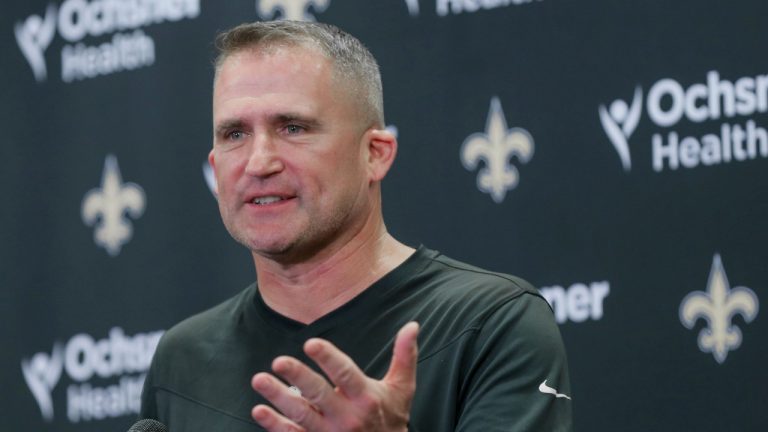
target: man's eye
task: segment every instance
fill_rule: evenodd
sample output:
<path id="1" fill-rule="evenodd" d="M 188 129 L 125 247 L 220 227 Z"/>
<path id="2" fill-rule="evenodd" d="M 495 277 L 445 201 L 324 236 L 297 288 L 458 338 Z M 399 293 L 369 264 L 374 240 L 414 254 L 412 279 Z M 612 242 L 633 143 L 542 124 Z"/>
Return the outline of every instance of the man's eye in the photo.
<path id="1" fill-rule="evenodd" d="M 297 134 L 305 130 L 304 129 L 304 128 L 298 125 L 292 124 L 290 124 L 285 127 L 286 132 L 289 134 Z"/>
<path id="2" fill-rule="evenodd" d="M 227 133 L 226 137 L 230 140 L 238 140 L 243 138 L 245 134 L 241 131 L 232 131 L 228 133 Z"/>

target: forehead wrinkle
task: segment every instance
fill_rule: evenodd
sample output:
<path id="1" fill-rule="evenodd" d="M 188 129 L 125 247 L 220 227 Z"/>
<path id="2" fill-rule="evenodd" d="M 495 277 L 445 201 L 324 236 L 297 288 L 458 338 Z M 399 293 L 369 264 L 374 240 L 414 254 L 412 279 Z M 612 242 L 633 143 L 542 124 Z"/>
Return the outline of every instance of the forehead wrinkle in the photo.
<path id="1" fill-rule="evenodd" d="M 316 87 L 320 95 L 324 94 L 335 104 L 344 104 L 350 108 L 352 119 L 363 130 L 370 126 L 367 106 L 359 100 L 360 87 L 356 81 L 345 76 L 339 68 L 323 51 L 311 46 L 298 44 L 293 45 L 247 48 L 233 54 L 223 61 L 216 75 L 214 85 L 214 100 L 219 99 L 220 109 L 236 100 L 250 98 L 249 93 L 259 93 L 258 98 L 266 97 L 272 94 L 280 94 L 273 88 L 286 86 L 282 75 L 263 73 L 274 67 L 282 67 L 289 66 L 288 73 L 301 74 L 314 73 L 315 77 L 323 81 L 323 85 Z M 302 100 L 302 105 L 306 106 L 310 112 L 301 114 L 300 106 L 292 105 L 287 111 L 295 111 L 301 117 L 315 117 L 319 114 L 313 97 L 310 101 Z M 290 60 L 310 56 L 315 60 L 308 69 L 298 61 Z M 252 62 L 258 62 L 259 73 L 243 73 L 247 70 L 246 65 Z M 283 111 L 279 103 L 272 107 L 277 111 Z M 277 101 L 289 103 L 283 96 Z M 236 112 L 242 113 L 242 108 L 236 108 Z"/>
<path id="2" fill-rule="evenodd" d="M 340 66 L 335 59 L 331 57 L 318 45 L 312 41 L 307 41 L 306 43 L 296 42 L 283 43 L 279 42 L 263 45 L 244 48 L 231 54 L 221 62 L 220 66 L 216 70 L 215 79 L 219 76 L 220 72 L 224 67 L 233 62 L 241 62 L 246 57 L 268 59 L 281 57 L 288 58 L 314 56 L 318 61 L 313 65 L 317 70 L 326 65 L 334 84 L 340 84 L 351 81 L 354 81 L 354 77 L 346 73 Z M 294 64 L 294 70 L 300 70 L 304 65 Z"/>
<path id="3" fill-rule="evenodd" d="M 302 58 L 313 56 L 319 61 L 310 66 L 317 70 L 327 66 L 331 77 L 334 79 L 341 76 L 335 63 L 322 51 L 310 46 L 298 45 L 290 45 L 289 46 L 259 47 L 246 48 L 232 54 L 226 58 L 216 70 L 215 81 L 216 82 L 225 68 L 238 67 L 238 63 L 248 62 L 252 60 L 259 60 L 264 62 L 267 66 L 276 60 L 284 59 L 291 60 L 295 58 Z M 301 72 L 306 70 L 306 65 L 302 65 L 297 62 L 289 62 L 287 64 L 292 67 L 290 72 Z"/>
<path id="4" fill-rule="evenodd" d="M 282 92 L 291 93 L 291 84 L 286 77 L 308 75 L 315 80 L 321 82 L 329 79 L 331 86 L 321 85 L 315 88 L 322 93 L 333 92 L 338 85 L 333 69 L 333 65 L 320 54 L 301 48 L 301 50 L 320 57 L 321 61 L 317 61 L 307 67 L 306 62 L 293 60 L 304 57 L 298 53 L 285 49 L 263 54 L 259 51 L 250 50 L 237 53 L 231 56 L 222 64 L 221 69 L 214 82 L 214 98 L 221 97 L 231 99 L 253 95 L 260 97 L 272 93 Z M 282 73 L 274 73 L 278 69 Z"/>

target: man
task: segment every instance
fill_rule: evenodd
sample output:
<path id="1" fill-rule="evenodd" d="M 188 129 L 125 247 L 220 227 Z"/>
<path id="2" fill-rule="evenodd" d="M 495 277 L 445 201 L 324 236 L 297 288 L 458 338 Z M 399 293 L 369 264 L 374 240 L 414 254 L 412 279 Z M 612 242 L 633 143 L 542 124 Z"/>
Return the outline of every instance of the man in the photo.
<path id="1" fill-rule="evenodd" d="M 494 431 L 569 431 L 571 412 L 567 369 L 562 342 L 548 305 L 528 283 L 511 276 L 492 273 L 455 261 L 423 247 L 415 251 L 387 234 L 382 217 L 380 185 L 398 150 L 395 137 L 384 129 L 381 83 L 376 61 L 358 40 L 334 27 L 316 23 L 268 22 L 242 25 L 220 35 L 213 98 L 214 146 L 208 157 L 217 179 L 219 208 L 225 225 L 233 237 L 252 251 L 258 281 L 227 302 L 183 322 L 167 332 L 157 350 L 142 396 L 142 416 L 159 419 L 173 431 L 286 431 Z"/>

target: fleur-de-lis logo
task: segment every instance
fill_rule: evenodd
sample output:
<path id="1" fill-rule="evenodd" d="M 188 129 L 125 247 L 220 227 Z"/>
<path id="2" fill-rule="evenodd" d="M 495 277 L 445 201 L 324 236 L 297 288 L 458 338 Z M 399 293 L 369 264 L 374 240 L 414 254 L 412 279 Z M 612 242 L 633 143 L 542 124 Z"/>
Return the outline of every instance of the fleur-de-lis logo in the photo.
<path id="1" fill-rule="evenodd" d="M 126 216 L 126 214 L 136 219 L 142 215 L 145 207 L 145 194 L 141 187 L 133 183 L 123 183 L 116 156 L 108 155 L 105 160 L 102 178 L 101 187 L 90 190 L 84 197 L 81 212 L 84 223 L 89 226 L 93 225 L 98 221 L 94 233 L 94 239 L 97 245 L 104 247 L 111 256 L 115 256 L 119 254 L 121 247 L 131 239 L 133 230 L 131 222 Z"/>
<path id="2" fill-rule="evenodd" d="M 600 120 L 605 132 L 613 145 L 619 156 L 623 167 L 626 172 L 631 171 L 631 156 L 629 150 L 628 140 L 638 125 L 641 113 L 642 101 L 642 90 L 638 85 L 635 90 L 632 102 L 629 107 L 624 100 L 616 100 L 612 102 L 608 110 L 604 105 L 600 105 L 598 109 Z"/>
<path id="3" fill-rule="evenodd" d="M 419 0 L 405 0 L 406 5 L 410 16 L 415 17 L 419 16 L 420 7 L 419 6 Z"/>
<path id="4" fill-rule="evenodd" d="M 741 314 L 747 324 L 757 316 L 759 305 L 758 298 L 752 290 L 746 287 L 738 287 L 731 289 L 719 254 L 715 254 L 710 273 L 706 292 L 696 291 L 689 293 L 683 300 L 680 306 L 679 314 L 681 322 L 686 328 L 692 329 L 699 318 L 706 320 L 708 326 L 701 330 L 698 339 L 698 346 L 703 353 L 711 352 L 718 363 L 723 364 L 729 351 L 737 349 L 741 345 L 742 337 L 740 329 L 730 321 L 737 314 Z"/>
<path id="5" fill-rule="evenodd" d="M 215 176 L 215 173 L 212 167 L 208 161 L 204 161 L 202 165 L 203 176 L 206 184 L 213 195 L 216 197 L 218 196 L 217 183 Z"/>
<path id="6" fill-rule="evenodd" d="M 481 160 L 485 162 L 483 167 L 478 173 L 476 182 L 479 190 L 490 194 L 492 199 L 497 203 L 501 203 L 504 199 L 507 191 L 516 187 L 519 182 L 519 173 L 516 167 L 510 163 L 510 158 L 514 156 L 522 163 L 526 163 L 532 158 L 534 150 L 534 142 L 532 137 L 525 129 L 519 128 L 508 129 L 506 120 L 498 97 L 492 97 L 485 133 L 474 133 L 465 139 L 460 152 L 463 165 L 467 170 L 474 171 Z"/>
<path id="7" fill-rule="evenodd" d="M 280 12 L 280 19 L 287 20 L 315 21 L 315 17 L 308 10 L 310 6 L 313 6 L 316 13 L 322 12 L 330 5 L 330 0 L 256 0 L 256 9 L 261 18 L 266 20 L 275 19 L 278 9 Z"/>

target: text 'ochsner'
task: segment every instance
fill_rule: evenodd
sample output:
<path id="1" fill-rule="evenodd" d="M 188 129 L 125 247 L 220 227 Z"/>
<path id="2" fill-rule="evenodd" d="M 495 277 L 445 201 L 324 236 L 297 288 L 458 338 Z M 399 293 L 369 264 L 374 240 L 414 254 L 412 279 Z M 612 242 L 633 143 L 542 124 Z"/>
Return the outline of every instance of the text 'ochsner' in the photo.
<path id="1" fill-rule="evenodd" d="M 66 0 L 58 7 L 54 4 L 49 4 L 44 16 L 32 15 L 15 25 L 15 32 L 17 43 L 32 69 L 37 81 L 45 81 L 49 73 L 45 53 L 57 32 L 67 42 L 61 50 L 61 77 L 64 82 L 82 80 L 152 65 L 155 61 L 155 41 L 140 29 L 149 25 L 195 18 L 200 15 L 200 0 L 92 0 Z M 108 41 L 93 45 L 80 42 L 88 37 L 111 36 Z"/>
<path id="2" fill-rule="evenodd" d="M 768 111 L 768 75 L 761 75 L 754 77 L 743 77 L 733 82 L 720 78 L 718 72 L 712 71 L 707 74 L 707 83 L 696 83 L 685 89 L 677 82 L 671 79 L 660 80 L 650 90 L 648 96 L 648 114 L 655 124 L 662 127 L 674 127 L 684 115 L 689 121 L 697 123 L 739 116 L 747 116 Z M 750 119 L 743 124 L 724 122 L 720 125 L 719 134 L 706 134 L 700 137 L 688 136 L 680 136 L 674 131 L 667 132 L 666 141 L 661 133 L 654 134 L 652 138 L 653 154 L 653 167 L 655 171 L 661 171 L 665 165 L 671 169 L 695 167 L 700 164 L 709 165 L 754 159 L 759 156 L 768 158 L 768 135 L 765 129 L 758 126 L 754 120 Z M 661 107 L 663 98 L 669 98 L 672 102 L 666 110 Z"/>
<path id="3" fill-rule="evenodd" d="M 685 87 L 675 79 L 668 78 L 660 79 L 652 85 L 645 99 L 648 117 L 656 126 L 667 130 L 653 132 L 651 138 L 653 171 L 660 172 L 665 169 L 692 168 L 763 158 L 768 158 L 768 132 L 757 123 L 755 114 L 768 112 L 768 74 L 742 77 L 732 81 L 723 77 L 715 70 L 707 72 L 705 81 L 692 84 Z M 599 107 L 600 119 L 607 134 L 618 153 L 625 170 L 629 171 L 632 167 L 630 139 L 639 122 L 643 102 L 642 91 L 639 85 L 630 104 L 622 100 L 615 100 L 608 109 L 604 106 Z M 747 116 L 743 121 L 720 120 Z M 705 129 L 702 134 L 701 127 L 691 127 L 696 124 L 702 124 Z M 690 125 L 683 126 L 685 119 Z"/>
<path id="4" fill-rule="evenodd" d="M 145 375 L 163 331 L 157 331 L 127 336 L 120 327 L 113 327 L 107 338 L 96 340 L 90 335 L 83 333 L 72 336 L 66 344 L 55 343 L 51 353 L 40 352 L 21 361 L 23 376 L 40 409 L 43 419 L 50 422 L 54 419 L 54 390 L 64 371 L 72 382 L 66 389 L 67 419 L 73 423 L 138 414 L 140 398 Z"/>

